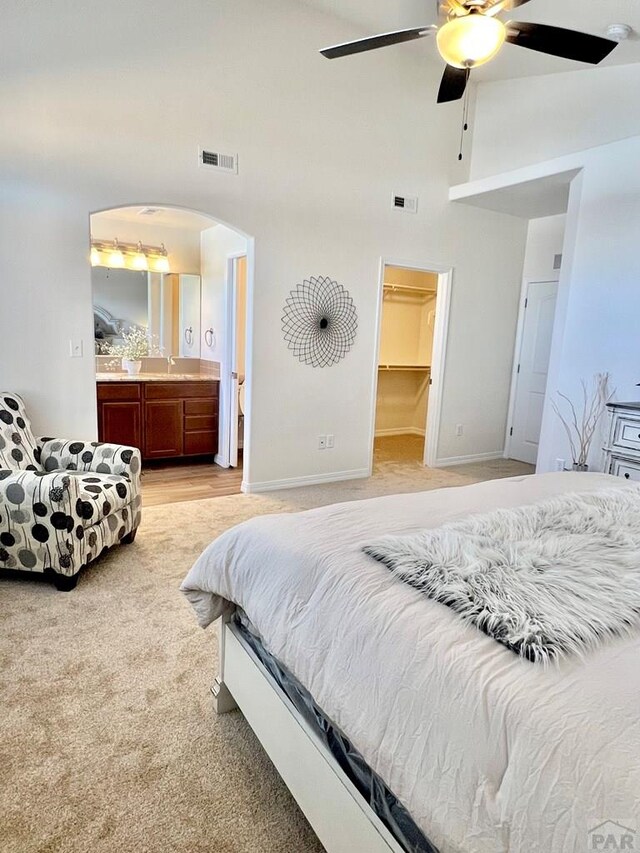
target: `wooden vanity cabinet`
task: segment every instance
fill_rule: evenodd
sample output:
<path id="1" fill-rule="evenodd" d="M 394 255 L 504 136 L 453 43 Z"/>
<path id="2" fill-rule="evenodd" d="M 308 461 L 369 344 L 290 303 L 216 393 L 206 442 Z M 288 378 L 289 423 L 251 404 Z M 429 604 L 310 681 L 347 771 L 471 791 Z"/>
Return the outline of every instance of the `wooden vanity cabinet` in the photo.
<path id="1" fill-rule="evenodd" d="M 141 388 L 140 383 L 98 383 L 98 424 L 99 440 L 111 443 L 130 445 L 141 448 L 143 443 Z"/>
<path id="2" fill-rule="evenodd" d="M 213 455 L 218 451 L 218 429 L 219 381 L 201 381 L 191 382 L 181 381 L 97 382 L 99 437 L 101 441 L 132 445 L 140 448 L 144 459 L 149 460 L 190 456 Z"/>

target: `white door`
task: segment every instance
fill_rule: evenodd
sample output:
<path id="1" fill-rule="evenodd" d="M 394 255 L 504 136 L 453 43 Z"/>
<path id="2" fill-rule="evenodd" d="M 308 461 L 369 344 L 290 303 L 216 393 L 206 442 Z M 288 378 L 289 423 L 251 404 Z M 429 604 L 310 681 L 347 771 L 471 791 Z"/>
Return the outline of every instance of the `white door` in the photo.
<path id="1" fill-rule="evenodd" d="M 527 289 L 520 349 L 518 364 L 509 453 L 511 458 L 532 464 L 536 464 L 546 389 L 558 286 L 558 281 L 529 282 Z"/>

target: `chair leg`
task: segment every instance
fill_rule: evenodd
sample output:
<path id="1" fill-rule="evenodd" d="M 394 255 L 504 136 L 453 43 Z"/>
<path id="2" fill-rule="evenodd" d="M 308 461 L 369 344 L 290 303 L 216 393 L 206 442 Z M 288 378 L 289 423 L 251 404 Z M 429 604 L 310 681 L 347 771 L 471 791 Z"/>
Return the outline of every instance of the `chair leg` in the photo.
<path id="1" fill-rule="evenodd" d="M 75 574 L 70 576 L 57 573 L 56 572 L 53 579 L 56 590 L 65 592 L 73 590 L 76 587 L 80 571 Z"/>
<path id="2" fill-rule="evenodd" d="M 137 528 L 134 528 L 120 540 L 120 544 L 129 544 L 133 543 L 136 537 L 137 532 Z"/>

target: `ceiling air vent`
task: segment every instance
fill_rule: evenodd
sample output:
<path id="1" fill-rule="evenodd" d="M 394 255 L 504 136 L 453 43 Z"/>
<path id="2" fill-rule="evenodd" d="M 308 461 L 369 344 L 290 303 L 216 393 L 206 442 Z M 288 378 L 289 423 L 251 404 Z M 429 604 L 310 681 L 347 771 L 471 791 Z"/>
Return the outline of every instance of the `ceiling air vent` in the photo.
<path id="1" fill-rule="evenodd" d="M 392 197 L 392 207 L 395 209 L 403 210 L 410 213 L 417 213 L 418 203 L 418 196 L 406 196 L 394 194 Z"/>
<path id="2" fill-rule="evenodd" d="M 555 254 L 554 256 L 553 267 L 554 270 L 559 270 L 561 269 L 562 261 L 562 254 Z"/>
<path id="3" fill-rule="evenodd" d="M 237 174 L 238 168 L 237 155 L 221 153 L 201 148 L 199 150 L 199 165 L 203 167 L 214 169 L 225 172 Z"/>

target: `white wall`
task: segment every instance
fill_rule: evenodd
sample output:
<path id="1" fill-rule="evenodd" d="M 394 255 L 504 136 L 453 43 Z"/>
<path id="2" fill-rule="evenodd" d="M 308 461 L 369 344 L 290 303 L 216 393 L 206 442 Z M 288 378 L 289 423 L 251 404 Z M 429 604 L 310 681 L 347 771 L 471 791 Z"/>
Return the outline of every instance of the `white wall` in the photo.
<path id="1" fill-rule="evenodd" d="M 477 88 L 470 176 L 474 179 L 503 172 L 640 134 L 640 64 L 621 66 L 599 67 L 558 74 L 481 83 Z"/>
<path id="2" fill-rule="evenodd" d="M 252 481 L 260 483 L 368 470 L 375 352 L 378 272 L 381 255 L 420 265 L 445 264 L 455 267 L 440 456 L 491 452 L 502 448 L 526 223 L 515 218 L 449 204 L 447 186 L 465 179 L 457 160 L 460 105 L 437 107 L 434 101 L 441 70 L 415 61 L 410 52 L 390 49 L 330 63 L 316 53 L 322 45 L 362 35 L 357 29 L 296 2 L 245 0 L 187 0 L 179 5 L 166 0 L 112 1 L 108 16 L 96 0 L 79 5 L 57 0 L 32 8 L 12 0 L 3 6 L 3 74 L 0 79 L 0 111 L 11 118 L 11 132 L 0 136 L 0 279 L 4 293 L 0 321 L 0 384 L 26 395 L 38 431 L 96 436 L 90 274 L 86 259 L 90 212 L 130 204 L 175 204 L 207 213 L 255 237 L 255 291 L 253 314 Z M 320 371 L 296 362 L 281 336 L 282 307 L 290 289 L 309 275 L 330 275 L 349 288 L 358 311 L 359 330 L 352 352 L 337 365 Z M 240 154 L 238 177 L 197 168 L 198 144 Z M 391 209 L 392 192 L 418 193 L 419 213 L 411 216 Z M 335 434 L 335 450 L 318 453 L 317 434 Z M 85 358 L 69 359 L 69 339 L 85 341 Z M 453 434 L 459 421 L 469 425 L 462 439 Z"/>
<path id="3" fill-rule="evenodd" d="M 141 219 L 140 223 L 125 219 L 117 219 L 113 217 L 103 217 L 98 214 L 91 217 L 91 233 L 94 239 L 110 241 L 117 238 L 121 242 L 140 243 L 157 246 L 164 244 L 167 251 L 171 272 L 200 274 L 200 233 L 198 229 L 179 228 L 156 224 Z"/>
<path id="4" fill-rule="evenodd" d="M 202 271 L 201 280 L 202 296 L 201 305 L 202 309 L 201 322 L 202 333 L 201 354 L 202 359 L 224 363 L 227 341 L 225 292 L 227 273 L 227 261 L 230 255 L 247 251 L 247 240 L 241 235 L 223 225 L 218 225 L 201 232 L 201 257 Z M 204 331 L 211 327 L 215 330 L 212 346 L 208 346 L 204 338 Z"/>
<path id="5" fill-rule="evenodd" d="M 527 239 L 523 271 L 523 279 L 530 281 L 550 281 L 558 279 L 560 274 L 559 270 L 554 269 L 554 259 L 556 255 L 562 255 L 563 251 L 566 217 L 566 213 L 553 216 L 545 217 L 530 220 L 527 233 Z"/>

